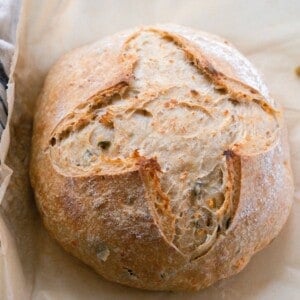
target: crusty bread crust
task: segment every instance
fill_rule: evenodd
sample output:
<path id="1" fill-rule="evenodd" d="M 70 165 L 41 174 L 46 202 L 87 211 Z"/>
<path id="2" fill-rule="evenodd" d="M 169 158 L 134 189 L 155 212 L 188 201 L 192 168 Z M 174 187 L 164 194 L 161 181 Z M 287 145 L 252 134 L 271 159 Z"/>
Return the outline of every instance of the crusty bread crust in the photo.
<path id="1" fill-rule="evenodd" d="M 277 235 L 288 217 L 292 201 L 293 187 L 286 131 L 280 110 L 271 98 L 256 72 L 247 60 L 227 42 L 211 35 L 175 25 L 163 25 L 155 27 L 140 28 L 121 33 L 71 52 L 62 57 L 50 71 L 37 105 L 34 123 L 30 176 L 37 203 L 45 225 L 51 234 L 64 248 L 109 280 L 130 286 L 152 290 L 196 290 L 209 286 L 218 280 L 232 275 L 243 269 L 253 255 L 272 241 Z M 121 95 L 125 100 L 133 83 L 137 78 L 135 72 L 139 58 L 131 46 L 144 32 L 170 43 L 185 54 L 186 59 L 217 92 L 225 95 L 234 105 L 238 103 L 255 106 L 256 113 L 266 118 L 266 132 L 274 131 L 266 144 L 260 128 L 253 133 L 254 138 L 228 145 L 221 153 L 222 193 L 221 208 L 215 208 L 214 227 L 210 230 L 208 224 L 204 241 L 196 240 L 197 244 L 186 247 L 183 241 L 190 241 L 189 231 L 178 233 L 181 224 L 187 225 L 186 218 L 178 221 L 185 212 L 178 209 L 176 202 L 166 191 L 164 182 L 168 182 L 168 174 L 165 170 L 164 160 L 160 157 L 146 155 L 138 148 L 129 155 L 120 157 L 105 155 L 106 148 L 110 146 L 109 140 L 98 143 L 104 154 L 94 163 L 83 164 L 81 160 L 72 166 L 71 160 L 62 159 L 66 147 L 84 138 L 77 134 L 93 122 L 100 124 L 109 135 L 113 127 L 113 115 L 108 111 L 100 116 L 99 110 L 109 105 L 115 95 Z M 208 177 L 203 176 L 200 184 L 192 189 L 189 197 L 198 197 Z M 188 105 L 184 102 L 170 101 L 164 107 Z M 204 116 L 212 117 L 206 107 L 197 104 Z M 198 91 L 191 90 L 191 97 L 198 95 Z M 145 93 L 144 97 L 155 97 Z M 189 110 L 194 105 L 189 102 Z"/>

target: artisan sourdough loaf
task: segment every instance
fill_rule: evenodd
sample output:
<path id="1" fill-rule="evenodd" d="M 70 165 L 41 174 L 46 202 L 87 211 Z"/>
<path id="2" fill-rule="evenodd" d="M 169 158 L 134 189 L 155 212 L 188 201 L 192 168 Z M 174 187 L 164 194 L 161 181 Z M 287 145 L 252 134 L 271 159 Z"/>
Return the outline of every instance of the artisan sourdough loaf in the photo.
<path id="1" fill-rule="evenodd" d="M 108 280 L 139 288 L 153 290 L 198 290 L 242 270 L 254 254 L 267 245 L 276 237 L 286 220 L 291 206 L 293 189 L 286 134 L 280 108 L 273 100 L 253 67 L 232 45 L 218 37 L 176 25 L 163 25 L 154 27 L 144 27 L 120 33 L 74 51 L 63 56 L 50 71 L 37 104 L 34 125 L 31 165 L 31 180 L 37 203 L 46 227 L 63 248 L 84 262 Z"/>

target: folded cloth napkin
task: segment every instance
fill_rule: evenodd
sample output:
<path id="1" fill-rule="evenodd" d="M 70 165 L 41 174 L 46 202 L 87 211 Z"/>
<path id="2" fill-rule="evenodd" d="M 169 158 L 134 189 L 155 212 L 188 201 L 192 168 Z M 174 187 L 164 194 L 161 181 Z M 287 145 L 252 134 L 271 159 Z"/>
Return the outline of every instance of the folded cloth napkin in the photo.
<path id="1" fill-rule="evenodd" d="M 7 119 L 8 110 L 8 106 L 6 96 L 6 91 L 9 78 L 9 72 L 13 53 L 14 53 L 15 34 L 18 17 L 20 2 L 19 0 L 0 0 L 0 141 L 1 139 L 2 133 L 5 128 Z"/>

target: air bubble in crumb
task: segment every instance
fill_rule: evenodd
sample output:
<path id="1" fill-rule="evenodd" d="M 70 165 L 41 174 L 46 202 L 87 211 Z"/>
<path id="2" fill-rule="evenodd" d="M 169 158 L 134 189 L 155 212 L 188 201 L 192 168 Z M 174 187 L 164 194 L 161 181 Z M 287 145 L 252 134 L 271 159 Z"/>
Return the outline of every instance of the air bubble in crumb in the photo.
<path id="1" fill-rule="evenodd" d="M 102 207 L 107 203 L 107 199 L 104 197 L 100 197 L 93 200 L 93 208 L 97 209 Z"/>

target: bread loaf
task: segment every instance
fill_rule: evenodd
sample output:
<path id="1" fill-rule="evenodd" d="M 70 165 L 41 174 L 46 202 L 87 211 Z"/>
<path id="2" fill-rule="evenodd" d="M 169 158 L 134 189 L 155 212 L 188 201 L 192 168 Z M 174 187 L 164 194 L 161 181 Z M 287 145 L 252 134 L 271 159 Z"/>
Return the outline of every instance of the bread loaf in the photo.
<path id="1" fill-rule="evenodd" d="M 265 247 L 276 237 L 286 220 L 291 207 L 293 188 L 285 126 L 280 108 L 269 95 L 267 89 L 250 63 L 227 41 L 206 33 L 175 25 L 161 25 L 154 27 L 144 27 L 126 31 L 73 51 L 62 57 L 49 72 L 37 104 L 34 124 L 30 175 L 36 201 L 46 228 L 62 247 L 107 279 L 133 287 L 152 290 L 198 290 L 241 271 L 255 253 Z"/>

